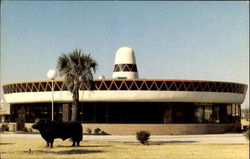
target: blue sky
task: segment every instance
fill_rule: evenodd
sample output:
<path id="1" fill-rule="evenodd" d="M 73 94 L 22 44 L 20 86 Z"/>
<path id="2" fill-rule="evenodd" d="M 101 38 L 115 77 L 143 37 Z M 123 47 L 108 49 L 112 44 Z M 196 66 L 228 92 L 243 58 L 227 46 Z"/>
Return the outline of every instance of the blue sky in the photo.
<path id="1" fill-rule="evenodd" d="M 46 74 L 49 69 L 55 68 L 57 59 L 62 53 L 67 53 L 77 48 L 87 53 L 91 53 L 97 61 L 99 65 L 95 78 L 101 75 L 111 78 L 114 64 L 115 53 L 118 48 L 124 46 L 128 46 L 134 49 L 136 57 L 139 75 L 142 78 L 191 79 L 239 82 L 249 84 L 249 5 L 245 2 L 208 2 L 190 2 L 186 1 L 182 2 L 165 2 L 161 1 L 155 2 L 122 2 L 112 1 L 108 2 L 60 1 L 48 1 L 44 2 L 38 1 L 33 2 L 29 1 L 18 2 L 12 1 L 3 1 L 1 7 L 1 84 L 10 82 L 21 81 L 47 80 Z M 248 104 L 249 99 L 245 100 Z"/>

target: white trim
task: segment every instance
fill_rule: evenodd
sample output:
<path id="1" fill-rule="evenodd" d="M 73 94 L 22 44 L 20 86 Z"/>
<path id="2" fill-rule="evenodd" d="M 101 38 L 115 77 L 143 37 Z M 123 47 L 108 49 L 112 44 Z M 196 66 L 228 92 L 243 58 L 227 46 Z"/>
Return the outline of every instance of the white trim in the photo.
<path id="1" fill-rule="evenodd" d="M 241 104 L 244 100 L 246 94 L 217 92 L 201 92 L 179 91 L 80 91 L 79 93 L 80 97 L 80 101 L 91 102 L 194 102 L 217 103 L 230 103 Z M 24 92 L 22 93 L 17 93 L 5 94 L 6 102 L 11 104 L 18 103 L 24 103 L 47 102 L 51 102 L 51 98 L 52 92 Z M 54 102 L 72 102 L 72 96 L 70 92 L 66 91 L 54 91 Z"/>

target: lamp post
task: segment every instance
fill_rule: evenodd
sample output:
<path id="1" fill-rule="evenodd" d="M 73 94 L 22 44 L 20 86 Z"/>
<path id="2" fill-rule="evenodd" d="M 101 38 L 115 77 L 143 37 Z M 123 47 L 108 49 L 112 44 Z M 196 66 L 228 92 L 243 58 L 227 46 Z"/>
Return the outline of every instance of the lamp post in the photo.
<path id="1" fill-rule="evenodd" d="M 47 77 L 51 80 L 52 84 L 52 106 L 51 115 L 52 115 L 51 118 L 53 122 L 54 120 L 54 83 L 53 83 L 57 76 L 57 74 L 56 70 L 52 69 L 50 69 L 47 73 Z"/>
<path id="2" fill-rule="evenodd" d="M 0 109 L 4 109 L 4 100 L 2 98 L 1 103 Z M 0 115 L 2 115 L 1 120 L 1 122 L 4 122 L 4 115 L 3 117 L 4 113 L 4 110 L 2 110 L 3 114 L 1 114 Z"/>

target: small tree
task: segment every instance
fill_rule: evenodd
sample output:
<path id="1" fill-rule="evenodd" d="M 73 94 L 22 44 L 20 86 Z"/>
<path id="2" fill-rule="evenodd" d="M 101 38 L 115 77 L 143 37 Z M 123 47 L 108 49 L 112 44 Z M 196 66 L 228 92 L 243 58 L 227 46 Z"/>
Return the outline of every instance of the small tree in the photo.
<path id="1" fill-rule="evenodd" d="M 91 134 L 92 133 L 92 129 L 88 128 L 86 130 L 88 134 Z"/>
<path id="2" fill-rule="evenodd" d="M 91 54 L 85 54 L 80 51 L 82 50 L 76 50 L 72 52 L 67 55 L 63 54 L 58 58 L 57 67 L 60 76 L 64 78 L 64 82 L 73 96 L 73 101 L 72 110 L 71 121 L 75 121 L 78 120 L 79 113 L 78 109 L 79 103 L 79 92 L 81 83 L 83 83 L 87 88 L 85 89 L 90 89 L 91 84 L 93 77 L 93 73 L 96 71 L 97 63 L 90 55 Z"/>
<path id="3" fill-rule="evenodd" d="M 3 132 L 8 131 L 9 131 L 9 125 L 4 123 L 3 122 L 1 129 Z"/>
<path id="4" fill-rule="evenodd" d="M 150 137 L 150 133 L 146 131 L 140 131 L 136 133 L 136 137 L 139 142 L 144 145 L 148 145 L 148 141 Z"/>

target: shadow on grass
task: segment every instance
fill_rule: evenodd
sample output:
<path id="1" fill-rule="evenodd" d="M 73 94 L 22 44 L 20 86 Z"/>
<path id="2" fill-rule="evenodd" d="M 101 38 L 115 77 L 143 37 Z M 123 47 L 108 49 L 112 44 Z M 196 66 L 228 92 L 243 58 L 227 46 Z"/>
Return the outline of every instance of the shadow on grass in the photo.
<path id="1" fill-rule="evenodd" d="M 197 143 L 197 141 L 183 141 L 173 140 L 171 141 L 153 141 L 148 143 L 151 145 L 160 145 L 170 143 Z"/>
<path id="2" fill-rule="evenodd" d="M 64 151 L 59 151 L 54 153 L 59 154 L 81 154 L 96 153 L 101 153 L 104 151 L 98 150 L 66 150 Z"/>
<path id="3" fill-rule="evenodd" d="M 53 151 L 47 150 L 49 151 L 43 150 L 34 150 L 30 152 L 28 151 L 24 151 L 25 153 L 38 154 L 60 154 L 58 155 L 62 154 L 60 155 L 71 154 L 81 154 L 96 153 L 101 153 L 105 151 L 97 150 L 75 150 L 71 149 L 73 150 L 67 150 L 57 151 Z"/>
<path id="4" fill-rule="evenodd" d="M 15 143 L 13 143 L 0 143 L 0 145 L 11 145 Z"/>
<path id="5" fill-rule="evenodd" d="M 80 145 L 79 147 L 111 147 L 111 145 Z M 73 147 L 71 146 L 59 145 L 56 147 Z M 75 146 L 77 147 L 79 146 Z"/>

